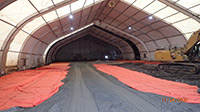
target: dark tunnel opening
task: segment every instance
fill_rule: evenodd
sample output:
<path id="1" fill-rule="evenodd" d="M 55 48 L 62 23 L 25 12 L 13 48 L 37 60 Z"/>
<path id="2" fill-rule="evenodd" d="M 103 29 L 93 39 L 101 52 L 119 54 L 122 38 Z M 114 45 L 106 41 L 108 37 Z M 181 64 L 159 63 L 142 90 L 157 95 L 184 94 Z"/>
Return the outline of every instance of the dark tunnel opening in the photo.
<path id="1" fill-rule="evenodd" d="M 67 44 L 61 47 L 55 54 L 55 62 L 72 61 L 85 61 L 102 60 L 114 60 L 121 59 L 121 57 L 122 55 L 120 50 L 115 46 L 102 40 L 97 38 L 90 35 L 85 35 L 87 36 L 82 37 Z"/>
<path id="2" fill-rule="evenodd" d="M 54 46 L 58 44 L 56 44 L 48 51 L 46 59 L 46 63 L 56 62 L 67 61 L 85 61 L 104 60 L 121 60 L 126 59 L 128 58 L 124 58 L 124 52 L 120 50 L 122 50 L 111 43 L 99 38 L 99 37 L 92 36 L 89 34 L 82 37 L 80 37 L 76 39 L 72 38 L 68 40 L 70 41 L 60 42 L 64 40 L 62 40 L 58 42 L 62 43 L 59 48 Z M 139 60 L 141 59 L 139 50 L 135 44 L 130 40 L 126 38 L 112 32 L 104 29 L 98 26 L 94 25 L 89 28 L 91 28 L 93 27 L 113 36 L 125 42 L 129 45 L 133 52 L 133 54 L 130 54 L 135 56 L 133 58 L 129 58 L 127 59 L 135 60 Z M 96 45 L 91 45 L 91 43 L 93 43 Z M 86 29 L 81 32 L 88 30 Z M 76 32 L 73 36 L 77 34 Z"/>
<path id="3" fill-rule="evenodd" d="M 103 31 L 104 31 L 112 35 L 125 41 L 131 46 L 135 54 L 135 56 L 134 60 L 141 60 L 141 58 L 139 50 L 135 44 L 131 41 L 130 40 L 123 37 L 114 33 L 100 27 L 96 25 L 93 26 L 95 27 L 102 30 Z"/>

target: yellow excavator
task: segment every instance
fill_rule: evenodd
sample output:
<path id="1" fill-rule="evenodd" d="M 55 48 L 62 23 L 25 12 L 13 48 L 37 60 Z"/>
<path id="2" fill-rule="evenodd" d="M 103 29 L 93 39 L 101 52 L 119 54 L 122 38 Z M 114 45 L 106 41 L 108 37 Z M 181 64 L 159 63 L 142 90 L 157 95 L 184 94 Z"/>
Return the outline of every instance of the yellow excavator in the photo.
<path id="1" fill-rule="evenodd" d="M 171 48 L 170 47 L 167 49 L 157 49 L 155 52 L 155 60 L 158 61 L 163 61 L 164 63 L 158 65 L 158 69 L 162 71 L 170 73 L 187 74 L 195 74 L 199 72 L 200 70 L 200 28 L 199 30 L 193 33 L 187 42 L 185 46 L 181 48 L 176 46 Z"/>
<path id="2" fill-rule="evenodd" d="M 163 63 L 159 64 L 158 67 L 159 70 L 165 72 L 169 73 L 182 75 L 185 74 L 195 74 L 199 73 L 200 69 L 200 28 L 199 30 L 193 33 L 189 39 L 184 47 L 180 48 L 176 47 L 177 46 L 170 48 L 170 47 L 167 49 L 157 49 L 155 53 L 155 60 L 159 61 L 163 61 Z M 198 85 L 198 89 L 197 91 L 200 95 L 200 82 L 199 80 L 197 87 Z"/>

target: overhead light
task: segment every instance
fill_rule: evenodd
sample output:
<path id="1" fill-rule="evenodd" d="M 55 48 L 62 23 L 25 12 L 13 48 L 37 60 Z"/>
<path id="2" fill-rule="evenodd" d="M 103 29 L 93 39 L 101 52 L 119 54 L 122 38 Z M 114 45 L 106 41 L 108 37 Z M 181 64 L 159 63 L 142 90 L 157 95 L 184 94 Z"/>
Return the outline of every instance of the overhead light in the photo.
<path id="1" fill-rule="evenodd" d="M 153 16 L 152 16 L 147 17 L 151 20 L 152 18 L 153 20 Z"/>
<path id="2" fill-rule="evenodd" d="M 69 17 L 71 19 L 73 19 L 73 15 L 70 14 Z"/>
<path id="3" fill-rule="evenodd" d="M 133 28 L 130 26 L 127 28 L 130 30 Z"/>
<path id="4" fill-rule="evenodd" d="M 108 59 L 108 57 L 109 56 L 105 55 L 105 59 Z"/>
<path id="5" fill-rule="evenodd" d="M 72 27 L 69 29 L 74 30 L 74 28 Z"/>

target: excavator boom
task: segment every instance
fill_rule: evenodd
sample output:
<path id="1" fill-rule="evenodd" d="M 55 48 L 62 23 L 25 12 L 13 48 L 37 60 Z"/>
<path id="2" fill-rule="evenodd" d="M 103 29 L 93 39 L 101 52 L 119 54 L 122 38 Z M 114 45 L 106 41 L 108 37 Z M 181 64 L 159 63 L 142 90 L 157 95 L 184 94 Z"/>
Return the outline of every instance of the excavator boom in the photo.
<path id="1" fill-rule="evenodd" d="M 188 53 L 193 47 L 196 43 L 200 41 L 200 28 L 199 30 L 193 33 L 187 42 L 187 43 L 184 49 L 184 53 L 188 54 Z"/>

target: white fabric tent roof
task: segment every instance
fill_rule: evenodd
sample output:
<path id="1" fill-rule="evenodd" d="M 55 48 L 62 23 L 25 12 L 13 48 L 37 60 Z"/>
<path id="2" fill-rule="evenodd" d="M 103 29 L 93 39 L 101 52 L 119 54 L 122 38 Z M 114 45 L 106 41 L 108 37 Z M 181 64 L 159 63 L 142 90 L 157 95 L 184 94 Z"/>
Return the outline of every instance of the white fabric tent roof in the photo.
<path id="1" fill-rule="evenodd" d="M 97 25 L 102 28 L 124 37 L 132 41 L 139 48 L 141 55 L 148 54 L 147 59 L 154 60 L 154 52 L 157 48 L 172 45 L 176 45 L 183 46 L 189 38 L 192 33 L 200 28 L 200 0 L 125 0 L 41 0 L 43 1 L 35 0 L 19 0 L 15 1 L 11 0 L 0 0 L 0 44 L 1 49 L 0 54 L 1 71 L 4 71 L 5 66 L 13 66 L 17 65 L 21 68 L 22 58 L 26 58 L 28 61 L 29 67 L 35 66 L 44 61 L 46 54 L 50 47 L 60 38 L 65 38 L 69 37 L 71 33 L 81 31 L 89 25 Z M 98 38 L 105 37 L 112 39 L 109 34 L 101 35 L 103 31 L 98 31 L 98 29 L 91 29 L 92 31 L 85 32 L 94 35 L 99 35 Z M 115 3 L 115 7 L 109 7 L 108 4 L 111 1 Z M 122 42 L 117 42 L 114 44 L 120 46 Z M 69 19 L 69 15 L 73 15 L 73 19 Z M 73 26 L 73 31 L 69 29 Z M 133 29 L 128 29 L 129 26 Z"/>

